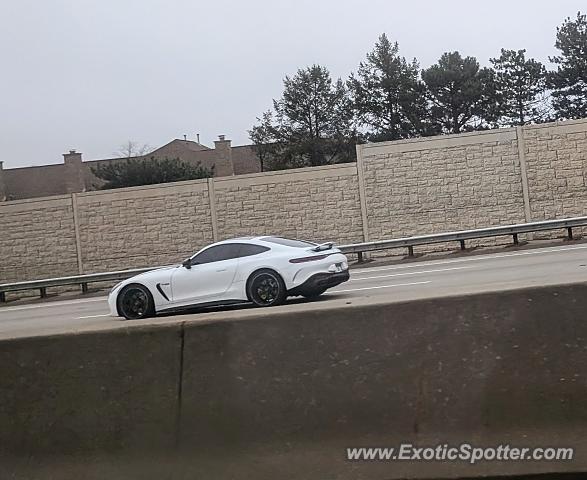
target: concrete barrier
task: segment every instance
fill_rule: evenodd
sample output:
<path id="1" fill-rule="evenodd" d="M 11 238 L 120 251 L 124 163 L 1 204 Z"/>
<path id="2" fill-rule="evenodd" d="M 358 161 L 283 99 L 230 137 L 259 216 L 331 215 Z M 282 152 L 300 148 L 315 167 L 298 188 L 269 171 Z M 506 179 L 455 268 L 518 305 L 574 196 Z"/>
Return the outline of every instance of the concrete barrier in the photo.
<path id="1" fill-rule="evenodd" d="M 68 479 L 69 464 L 84 463 L 109 456 L 168 451 L 175 449 L 178 412 L 179 356 L 181 339 L 179 325 L 163 327 L 143 327 L 114 331 L 17 339 L 0 342 L 0 479 L 49 478 Z"/>
<path id="2" fill-rule="evenodd" d="M 302 314 L 287 310 L 259 310 L 255 318 L 200 323 L 183 316 L 184 323 L 125 331 L 1 342 L 0 421 L 1 469 L 17 478 L 158 478 L 183 479 L 276 478 L 329 479 L 457 478 L 484 475 L 587 471 L 587 372 L 587 284 L 510 291 L 396 303 L 328 309 Z M 459 444 L 575 447 L 573 462 L 452 463 L 436 462 L 348 462 L 345 447 L 398 447 L 401 442 L 430 447 L 439 443 Z M 40 470 L 37 458 L 55 460 Z"/>
<path id="3" fill-rule="evenodd" d="M 434 478 L 475 473 L 526 473 L 587 468 L 587 448 L 583 433 L 587 425 L 587 285 L 542 288 L 315 312 L 299 317 L 287 314 L 250 321 L 186 325 L 181 430 L 181 446 L 204 456 L 219 455 L 212 478 L 231 478 L 250 465 L 250 478 L 281 478 L 284 472 L 297 473 L 290 478 Z M 403 442 L 428 444 L 459 443 L 575 446 L 577 460 L 568 464 L 485 464 L 472 469 L 468 465 L 388 462 L 352 463 L 345 461 L 346 446 L 398 446 Z"/>

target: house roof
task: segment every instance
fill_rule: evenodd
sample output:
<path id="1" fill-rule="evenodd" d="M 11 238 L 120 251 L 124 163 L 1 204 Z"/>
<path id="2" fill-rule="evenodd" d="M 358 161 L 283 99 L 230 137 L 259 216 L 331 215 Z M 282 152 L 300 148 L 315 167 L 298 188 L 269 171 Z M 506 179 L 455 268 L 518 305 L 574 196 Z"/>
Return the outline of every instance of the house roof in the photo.
<path id="1" fill-rule="evenodd" d="M 150 152 L 148 155 L 152 155 L 171 146 L 172 147 L 179 148 L 184 150 L 193 152 L 206 151 L 211 150 L 210 148 L 197 142 L 189 140 L 175 139 L 170 142 Z"/>
<path id="2" fill-rule="evenodd" d="M 180 145 L 187 149 L 191 151 L 199 151 L 210 150 L 210 148 L 197 142 L 191 140 L 175 139 L 167 144 L 160 147 L 155 151 L 166 147 L 171 144 Z"/>
<path id="3" fill-rule="evenodd" d="M 180 142 L 189 149 L 193 151 L 195 151 L 210 150 L 210 148 L 197 142 L 188 140 L 181 140 L 177 139 L 173 141 L 178 141 Z"/>

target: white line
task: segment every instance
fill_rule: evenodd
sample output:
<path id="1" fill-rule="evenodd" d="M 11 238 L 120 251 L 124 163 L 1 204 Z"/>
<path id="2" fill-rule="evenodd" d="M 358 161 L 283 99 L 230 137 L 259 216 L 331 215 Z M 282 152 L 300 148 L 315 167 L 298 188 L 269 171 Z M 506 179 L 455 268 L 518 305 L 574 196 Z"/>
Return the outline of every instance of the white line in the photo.
<path id="1" fill-rule="evenodd" d="M 98 315 L 94 315 L 86 316 L 76 317 L 76 319 L 85 319 L 92 318 L 103 317 L 107 317 L 111 315 L 109 314 L 100 314 Z"/>
<path id="2" fill-rule="evenodd" d="M 39 304 L 23 306 L 5 307 L 0 307 L 0 313 L 10 311 L 14 311 L 44 308 L 61 306 L 72 305 L 94 302 L 106 301 L 108 297 L 99 297 L 101 298 L 84 299 L 72 300 L 68 301 L 48 302 Z"/>
<path id="3" fill-rule="evenodd" d="M 381 275 L 369 277 L 351 278 L 350 281 L 359 281 L 392 277 L 401 276 L 414 275 L 430 273 L 442 272 L 467 269 L 474 268 L 471 266 L 463 266 L 461 267 L 454 267 L 441 269 L 427 270 L 421 271 L 400 273 Z"/>
<path id="4" fill-rule="evenodd" d="M 329 293 L 339 293 L 359 291 L 375 289 L 388 288 L 398 287 L 405 286 L 419 285 L 431 283 L 431 281 L 423 281 L 421 282 L 417 282 L 398 284 L 389 285 L 385 285 L 370 287 L 366 287 L 353 289 L 339 290 L 334 290 Z"/>
<path id="5" fill-rule="evenodd" d="M 475 262 L 500 258 L 506 258 L 519 256 L 534 255 L 563 252 L 575 250 L 587 249 L 587 245 L 576 245 L 578 246 L 558 247 L 547 247 L 526 251 L 502 254 L 495 254 L 481 255 L 473 257 L 446 260 L 417 262 L 405 265 L 400 265 L 355 269 L 350 270 L 354 276 L 378 271 L 406 269 L 438 265 L 467 262 Z M 106 301 L 108 297 L 98 297 L 100 298 L 82 299 L 64 301 L 48 302 L 32 305 L 8 307 L 0 307 L 0 312 L 17 311 L 80 304 L 95 302 Z M 353 280 L 360 280 L 364 278 L 353 278 Z"/>
<path id="6" fill-rule="evenodd" d="M 552 248 L 543 248 L 529 251 L 501 254 L 481 255 L 473 257 L 447 260 L 431 261 L 416 262 L 406 265 L 398 265 L 356 269 L 350 270 L 355 274 L 359 274 L 377 271 L 401 269 L 414 268 L 455 263 L 489 260 L 496 258 L 506 258 L 518 256 L 534 255 L 564 252 L 574 250 L 587 249 L 587 245 L 581 245 L 579 246 Z"/>

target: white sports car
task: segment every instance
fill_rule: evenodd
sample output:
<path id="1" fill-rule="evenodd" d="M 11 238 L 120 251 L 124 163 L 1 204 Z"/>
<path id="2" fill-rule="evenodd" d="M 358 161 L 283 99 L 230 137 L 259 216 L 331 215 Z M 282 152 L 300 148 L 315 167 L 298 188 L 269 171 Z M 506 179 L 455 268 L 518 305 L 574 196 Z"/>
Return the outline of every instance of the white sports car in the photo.
<path id="1" fill-rule="evenodd" d="M 161 312 L 175 311 L 194 306 L 211 306 L 251 302 L 258 306 L 273 306 L 284 302 L 288 296 L 316 297 L 328 289 L 348 280 L 349 274 L 347 257 L 330 243 L 320 244 L 269 236 L 236 238 L 215 243 L 202 249 L 179 265 L 157 269 L 130 278 L 116 285 L 111 291 L 108 298 L 111 315 L 134 319 L 146 318 Z"/>

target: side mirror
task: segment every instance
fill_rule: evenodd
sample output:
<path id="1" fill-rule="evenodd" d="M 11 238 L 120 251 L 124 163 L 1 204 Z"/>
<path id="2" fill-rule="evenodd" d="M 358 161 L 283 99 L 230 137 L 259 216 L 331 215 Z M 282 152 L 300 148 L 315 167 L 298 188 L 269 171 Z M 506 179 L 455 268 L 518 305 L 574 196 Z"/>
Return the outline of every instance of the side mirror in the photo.
<path id="1" fill-rule="evenodd" d="M 186 268 L 187 269 L 191 269 L 192 264 L 190 259 L 187 259 L 182 262 L 182 266 Z"/>

